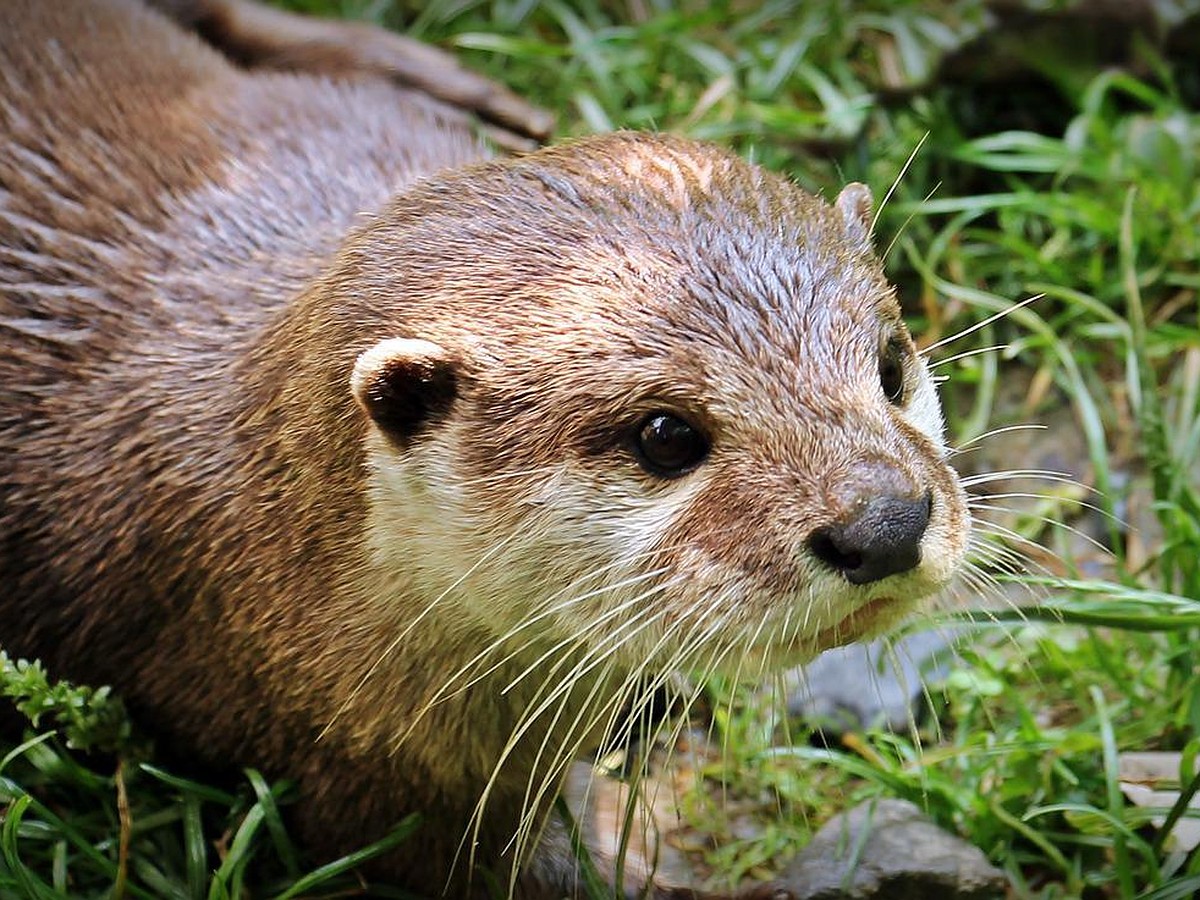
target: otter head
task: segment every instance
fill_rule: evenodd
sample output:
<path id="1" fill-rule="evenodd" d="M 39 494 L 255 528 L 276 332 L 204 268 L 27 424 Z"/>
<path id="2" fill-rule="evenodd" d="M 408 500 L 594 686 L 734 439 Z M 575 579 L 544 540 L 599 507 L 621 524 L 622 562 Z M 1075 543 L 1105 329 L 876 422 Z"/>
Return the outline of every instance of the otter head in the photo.
<path id="1" fill-rule="evenodd" d="M 945 458 L 939 402 L 870 245 L 871 197 L 864 185 L 849 185 L 831 206 L 779 178 L 712 147 L 671 138 L 618 134 L 580 142 L 439 177 L 406 194 L 350 243 L 332 280 L 344 316 L 354 321 L 352 391 L 364 416 L 369 458 L 371 539 L 377 562 L 448 619 L 480 624 L 500 635 L 576 640 L 597 658 L 730 668 L 751 659 L 787 663 L 887 626 L 948 581 L 963 560 L 969 525 L 963 493 Z"/>

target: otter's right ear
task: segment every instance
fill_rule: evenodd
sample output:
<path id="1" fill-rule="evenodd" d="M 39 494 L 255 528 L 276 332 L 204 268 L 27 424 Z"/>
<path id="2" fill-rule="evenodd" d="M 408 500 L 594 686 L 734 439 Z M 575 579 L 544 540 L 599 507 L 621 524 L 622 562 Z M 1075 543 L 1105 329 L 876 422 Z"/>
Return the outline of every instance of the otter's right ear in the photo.
<path id="1" fill-rule="evenodd" d="M 861 183 L 851 182 L 842 189 L 835 202 L 835 206 L 842 216 L 849 236 L 867 250 L 871 247 L 871 231 L 873 223 L 873 197 L 869 187 Z"/>
<path id="2" fill-rule="evenodd" d="M 382 341 L 361 354 L 356 361 L 350 380 L 351 389 L 357 402 L 378 426 L 393 439 L 402 443 L 414 436 L 426 423 L 445 414 L 455 398 L 457 389 L 456 362 L 441 345 L 418 339 L 394 338 Z"/>

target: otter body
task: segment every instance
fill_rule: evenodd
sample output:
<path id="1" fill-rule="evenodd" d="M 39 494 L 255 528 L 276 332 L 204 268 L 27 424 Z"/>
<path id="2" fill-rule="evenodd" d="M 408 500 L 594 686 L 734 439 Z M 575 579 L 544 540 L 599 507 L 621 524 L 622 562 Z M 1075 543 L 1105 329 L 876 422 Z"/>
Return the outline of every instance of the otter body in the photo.
<path id="1" fill-rule="evenodd" d="M 574 868 L 539 834 L 566 766 L 614 723 L 618 710 L 675 667 L 758 669 L 793 662 L 892 622 L 951 577 L 965 550 L 967 516 L 958 482 L 944 463 L 937 401 L 869 245 L 869 195 L 851 186 L 833 207 L 716 149 L 676 139 L 627 135 L 596 138 L 510 160 L 492 161 L 461 118 L 382 79 L 248 72 L 135 0 L 9 0 L 0 13 L 0 647 L 45 661 L 54 675 L 115 686 L 139 718 L 178 751 L 298 779 L 304 800 L 294 810 L 302 838 L 319 856 L 353 849 L 415 810 L 426 822 L 383 866 L 386 876 L 430 893 L 482 890 L 474 866 L 510 878 L 519 896 L 558 896 L 574 887 Z"/>

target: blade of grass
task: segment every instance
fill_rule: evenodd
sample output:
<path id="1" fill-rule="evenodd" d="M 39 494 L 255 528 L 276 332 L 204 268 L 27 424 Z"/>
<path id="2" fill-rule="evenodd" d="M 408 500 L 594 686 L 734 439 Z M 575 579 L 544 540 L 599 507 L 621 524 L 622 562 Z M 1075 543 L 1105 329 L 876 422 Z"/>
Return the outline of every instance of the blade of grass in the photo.
<path id="1" fill-rule="evenodd" d="M 421 818 L 418 814 L 412 814 L 403 819 L 389 835 L 363 849 L 320 867 L 301 878 L 283 892 L 277 895 L 273 900 L 290 900 L 316 888 L 333 878 L 350 870 L 375 857 L 387 852 L 404 842 L 419 826 Z M 408 896 L 402 892 L 395 896 Z M 412 900 L 421 900 L 414 896 Z"/>

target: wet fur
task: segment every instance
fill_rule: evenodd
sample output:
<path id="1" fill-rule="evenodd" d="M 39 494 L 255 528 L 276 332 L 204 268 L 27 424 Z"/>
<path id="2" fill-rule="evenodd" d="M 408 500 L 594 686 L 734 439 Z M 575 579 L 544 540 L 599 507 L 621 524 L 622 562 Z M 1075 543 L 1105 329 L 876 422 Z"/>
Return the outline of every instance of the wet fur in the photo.
<path id="1" fill-rule="evenodd" d="M 140 718 L 177 749 L 298 779 L 305 798 L 293 811 L 306 842 L 322 855 L 353 849 L 414 809 L 429 814 L 424 828 L 384 864 L 385 874 L 431 893 L 470 875 L 462 838 L 474 836 L 473 861 L 505 877 L 515 831 L 527 856 L 568 762 L 614 723 L 618 708 L 673 667 L 779 666 L 892 621 L 953 574 L 965 548 L 967 519 L 959 484 L 943 462 L 940 415 L 923 367 L 910 368 L 913 403 L 898 411 L 878 391 L 878 346 L 891 335 L 912 346 L 870 245 L 860 196 L 833 207 L 718 150 L 671 138 L 609 135 L 512 161 L 489 162 L 462 122 L 382 81 L 247 73 L 133 0 L 11 0 L 0 9 L 0 502 L 0 642 L 13 654 L 42 657 L 55 675 L 114 684 Z M 895 479 L 937 496 L 921 570 L 855 588 L 804 552 L 806 536 Z M 620 438 L 640 417 L 663 405 L 682 410 L 713 434 L 713 457 L 693 476 L 666 482 L 645 474 Z M 398 430 L 376 419 L 353 381 L 428 364 L 454 372 L 453 392 L 439 412 Z M 570 865 L 543 853 L 522 896 L 555 896 L 571 882 Z M 866 623 L 851 614 L 874 600 L 894 601 Z"/>

